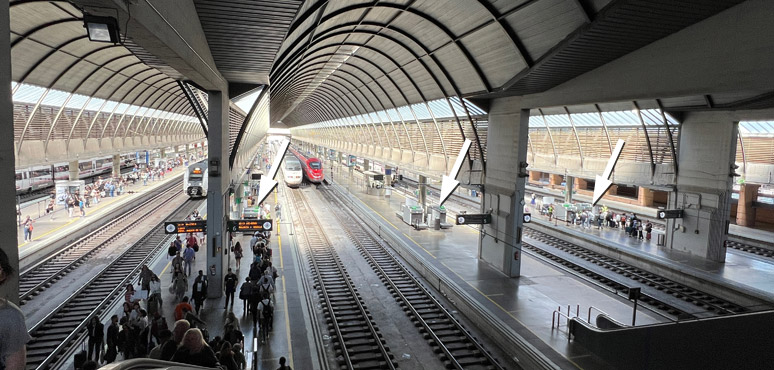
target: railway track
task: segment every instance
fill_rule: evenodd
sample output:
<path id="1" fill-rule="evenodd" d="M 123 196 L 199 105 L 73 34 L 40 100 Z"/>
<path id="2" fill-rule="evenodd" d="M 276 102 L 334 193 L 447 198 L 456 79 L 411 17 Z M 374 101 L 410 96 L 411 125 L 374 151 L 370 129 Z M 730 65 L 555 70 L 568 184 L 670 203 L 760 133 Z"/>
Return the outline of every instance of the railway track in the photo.
<path id="1" fill-rule="evenodd" d="M 300 190 L 290 190 L 291 197 L 298 214 L 305 215 L 302 219 L 303 237 L 308 252 L 307 257 L 312 270 L 320 298 L 332 336 L 336 343 L 336 355 L 340 366 L 349 369 L 395 369 L 396 365 L 391 354 L 370 314 L 333 247 L 326 237 L 319 222 Z"/>
<path id="2" fill-rule="evenodd" d="M 180 194 L 180 182 L 174 182 L 146 202 L 142 202 L 105 225 L 74 242 L 48 258 L 28 268 L 20 274 L 19 281 L 20 302 L 22 305 L 34 299 L 39 293 L 48 288 L 89 259 L 97 252 L 109 246 L 128 231 L 127 225 L 132 225 L 136 222 L 161 209 L 159 205 L 164 204 Z"/>
<path id="3" fill-rule="evenodd" d="M 589 250 L 551 235 L 525 228 L 525 237 L 532 239 L 550 247 L 546 248 L 524 241 L 523 245 L 526 250 L 532 251 L 536 257 L 562 265 L 584 278 L 608 287 L 617 292 L 628 292 L 628 286 L 638 285 L 642 287 L 639 299 L 658 311 L 664 312 L 679 319 L 687 319 L 711 317 L 750 312 L 748 308 L 695 289 Z M 595 266 L 601 267 L 614 274 L 601 274 Z M 631 284 L 623 283 L 627 279 Z"/>
<path id="4" fill-rule="evenodd" d="M 143 265 L 149 262 L 160 251 L 167 245 L 162 242 L 166 237 L 161 226 L 152 229 L 63 302 L 28 331 L 33 339 L 27 344 L 27 369 L 49 369 L 58 363 L 68 360 L 64 356 L 73 345 L 80 343 L 79 338 L 83 333 L 89 320 L 95 315 L 99 315 L 117 299 L 121 299 L 127 283 L 133 280 Z M 199 205 L 202 201 L 187 201 L 173 212 L 171 218 L 181 218 L 188 214 Z"/>
<path id="5" fill-rule="evenodd" d="M 404 311 L 421 331 L 444 363 L 447 369 L 500 369 L 504 368 L 483 347 L 419 281 L 368 231 L 360 225 L 359 217 L 327 187 L 321 189 L 324 196 L 334 207 L 330 207 L 342 226 L 347 225 L 344 229 L 350 238 L 378 275 L 397 301 L 399 301 Z"/>

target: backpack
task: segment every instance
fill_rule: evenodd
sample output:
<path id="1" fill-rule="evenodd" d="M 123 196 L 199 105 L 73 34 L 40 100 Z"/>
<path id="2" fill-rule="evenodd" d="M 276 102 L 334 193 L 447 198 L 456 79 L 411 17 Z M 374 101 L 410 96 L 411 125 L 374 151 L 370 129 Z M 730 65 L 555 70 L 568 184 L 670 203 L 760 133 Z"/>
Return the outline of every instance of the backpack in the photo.
<path id="1" fill-rule="evenodd" d="M 168 249 L 168 255 L 171 256 L 175 256 L 177 250 L 174 244 L 174 242 L 173 241 Z"/>
<path id="2" fill-rule="evenodd" d="M 273 315 L 273 306 L 270 299 L 264 299 L 269 302 L 265 305 L 263 299 L 260 303 L 261 307 L 260 312 L 262 318 L 267 319 L 271 319 Z"/>
<path id="3" fill-rule="evenodd" d="M 199 247 L 198 243 L 194 243 L 192 248 L 193 248 L 194 251 L 197 252 L 199 251 Z"/>

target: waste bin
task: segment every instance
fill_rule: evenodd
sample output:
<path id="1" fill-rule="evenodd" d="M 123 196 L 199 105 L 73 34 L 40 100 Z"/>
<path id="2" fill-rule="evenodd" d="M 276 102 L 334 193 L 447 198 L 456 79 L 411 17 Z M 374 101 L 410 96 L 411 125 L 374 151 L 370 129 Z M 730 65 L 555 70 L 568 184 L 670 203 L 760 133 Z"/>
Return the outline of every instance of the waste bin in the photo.
<path id="1" fill-rule="evenodd" d="M 657 233 L 657 245 L 660 246 L 665 246 L 665 234 L 659 233 Z"/>

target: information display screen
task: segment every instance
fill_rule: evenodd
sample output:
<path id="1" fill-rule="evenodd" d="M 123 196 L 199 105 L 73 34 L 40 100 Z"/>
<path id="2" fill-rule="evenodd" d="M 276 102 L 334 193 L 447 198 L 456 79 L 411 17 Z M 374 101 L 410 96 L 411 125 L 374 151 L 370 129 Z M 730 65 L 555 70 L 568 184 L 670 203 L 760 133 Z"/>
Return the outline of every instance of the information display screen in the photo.
<path id="1" fill-rule="evenodd" d="M 169 221 L 164 223 L 164 229 L 166 234 L 196 233 L 206 232 L 206 220 L 194 220 L 190 221 Z"/>
<path id="2" fill-rule="evenodd" d="M 271 231 L 273 227 L 273 220 L 255 219 L 245 219 L 243 220 L 228 220 L 227 225 L 228 231 L 235 232 L 246 232 L 267 231 Z"/>

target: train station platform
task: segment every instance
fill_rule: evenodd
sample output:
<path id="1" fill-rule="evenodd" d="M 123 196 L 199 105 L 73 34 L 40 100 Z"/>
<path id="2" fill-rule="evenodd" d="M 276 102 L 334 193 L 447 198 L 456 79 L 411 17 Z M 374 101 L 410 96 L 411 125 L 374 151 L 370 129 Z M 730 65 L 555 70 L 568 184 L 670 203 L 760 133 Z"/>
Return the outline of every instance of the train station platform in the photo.
<path id="1" fill-rule="evenodd" d="M 113 218 L 119 214 L 116 213 L 128 204 L 135 202 L 175 181 L 181 181 L 185 167 L 179 166 L 165 174 L 164 178 L 149 182 L 144 186 L 142 180 L 138 180 L 135 184 L 127 184 L 124 194 L 111 197 L 103 197 L 98 204 L 92 204 L 85 209 L 85 216 L 81 216 L 79 208 L 75 207 L 71 217 L 63 205 L 57 205 L 52 213 L 48 214 L 40 211 L 40 207 L 34 206 L 21 209 L 21 221 L 25 220 L 28 215 L 33 219 L 32 241 L 24 241 L 24 226 L 19 226 L 17 234 L 20 260 L 22 261 L 38 253 L 45 252 L 52 243 L 60 242 L 78 232 L 86 232 L 89 227 L 100 220 Z"/>
<path id="2" fill-rule="evenodd" d="M 249 273 L 252 254 L 249 249 L 250 235 L 234 235 L 233 243 L 239 241 L 245 250 L 245 254 L 238 269 L 232 254 L 228 254 L 230 266 L 239 279 L 233 308 L 224 309 L 225 296 L 217 299 L 207 299 L 198 316 L 205 324 L 210 340 L 223 335 L 225 322 L 229 312 L 233 311 L 238 320 L 239 328 L 245 337 L 242 352 L 246 357 L 248 368 L 267 369 L 276 369 L 280 357 L 286 357 L 290 366 L 301 369 L 320 369 L 320 365 L 312 362 L 318 360 L 315 347 L 309 345 L 313 338 L 308 325 L 309 319 L 301 279 L 302 270 L 298 264 L 300 259 L 289 227 L 281 222 L 276 226 L 270 242 L 273 252 L 273 265 L 277 268 L 279 277 L 276 282 L 274 321 L 273 328 L 266 343 L 255 342 L 259 335 L 253 328 L 252 317 L 243 310 L 243 303 L 239 298 L 239 289 Z M 148 267 L 161 278 L 162 298 L 162 313 L 171 331 L 174 326 L 174 309 L 178 302 L 169 290 L 172 283 L 171 257 L 167 257 L 165 247 L 163 252 L 154 258 Z M 190 299 L 194 280 L 199 270 L 207 271 L 206 255 L 208 249 L 206 244 L 197 252 L 191 275 L 188 279 L 188 290 L 185 295 Z M 101 315 L 102 321 L 107 329 L 113 314 L 123 317 L 122 300 Z M 281 196 L 270 195 L 270 203 L 281 202 L 286 206 Z M 206 216 L 206 204 L 202 204 L 199 213 Z M 171 234 L 164 243 L 170 243 L 175 237 Z M 254 360 L 259 362 L 256 367 L 249 367 Z M 135 278 L 134 285 L 139 290 L 139 282 Z M 123 357 L 120 353 L 116 361 L 121 361 Z M 214 353 L 220 349 L 213 348 Z"/>
<path id="3" fill-rule="evenodd" d="M 560 222 L 549 222 L 546 217 L 533 213 L 533 224 L 562 232 L 566 236 L 581 238 L 611 250 L 616 254 L 629 256 L 632 260 L 637 259 L 655 266 L 663 266 L 682 276 L 683 281 L 690 275 L 699 282 L 705 282 L 707 290 L 727 289 L 735 290 L 764 301 L 774 302 L 774 283 L 770 280 L 774 271 L 774 259 L 728 248 L 725 263 L 714 262 L 694 255 L 658 246 L 655 238 L 649 241 L 630 237 L 620 228 L 585 228 Z"/>
<path id="4" fill-rule="evenodd" d="M 552 315 L 559 307 L 566 315 L 569 305 L 573 317 L 577 310 L 584 319 L 590 307 L 603 311 L 619 321 L 631 323 L 632 305 L 624 299 L 612 296 L 606 291 L 588 284 L 555 267 L 547 265 L 528 255 L 523 255 L 521 278 L 508 278 L 488 264 L 478 261 L 478 229 L 466 226 L 458 226 L 438 231 L 432 229 L 418 231 L 395 216 L 405 198 L 394 191 L 391 197 L 365 194 L 361 179 L 349 178 L 347 168 L 335 168 L 325 176 L 352 198 L 364 210 L 372 214 L 383 235 L 391 234 L 401 245 L 393 245 L 407 261 L 417 260 L 422 267 L 413 266 L 436 288 L 453 297 L 459 310 L 481 327 L 494 328 L 510 338 L 519 338 L 533 349 L 544 354 L 547 360 L 560 368 L 606 369 L 607 365 L 578 344 L 569 341 L 563 319 L 560 329 L 552 328 Z M 641 308 L 637 311 L 637 325 L 668 321 L 664 318 Z"/>
<path id="5" fill-rule="evenodd" d="M 750 242 L 755 242 L 761 245 L 765 245 L 770 247 L 774 247 L 774 231 L 764 228 L 756 227 L 756 228 L 741 226 L 732 223 L 729 227 L 729 235 L 733 238 Z M 608 201 L 606 200 L 599 203 L 607 205 L 613 212 L 624 212 L 628 214 L 635 213 L 638 217 L 654 221 L 654 228 L 659 228 L 663 230 L 663 222 L 656 218 L 657 207 L 647 207 L 614 201 Z M 561 190 L 550 189 L 528 184 L 525 188 L 528 195 L 533 193 L 539 196 L 554 196 L 558 201 L 565 198 Z M 591 202 L 592 197 L 582 194 L 573 194 L 574 201 Z M 529 205 L 529 195 L 524 198 Z"/>

